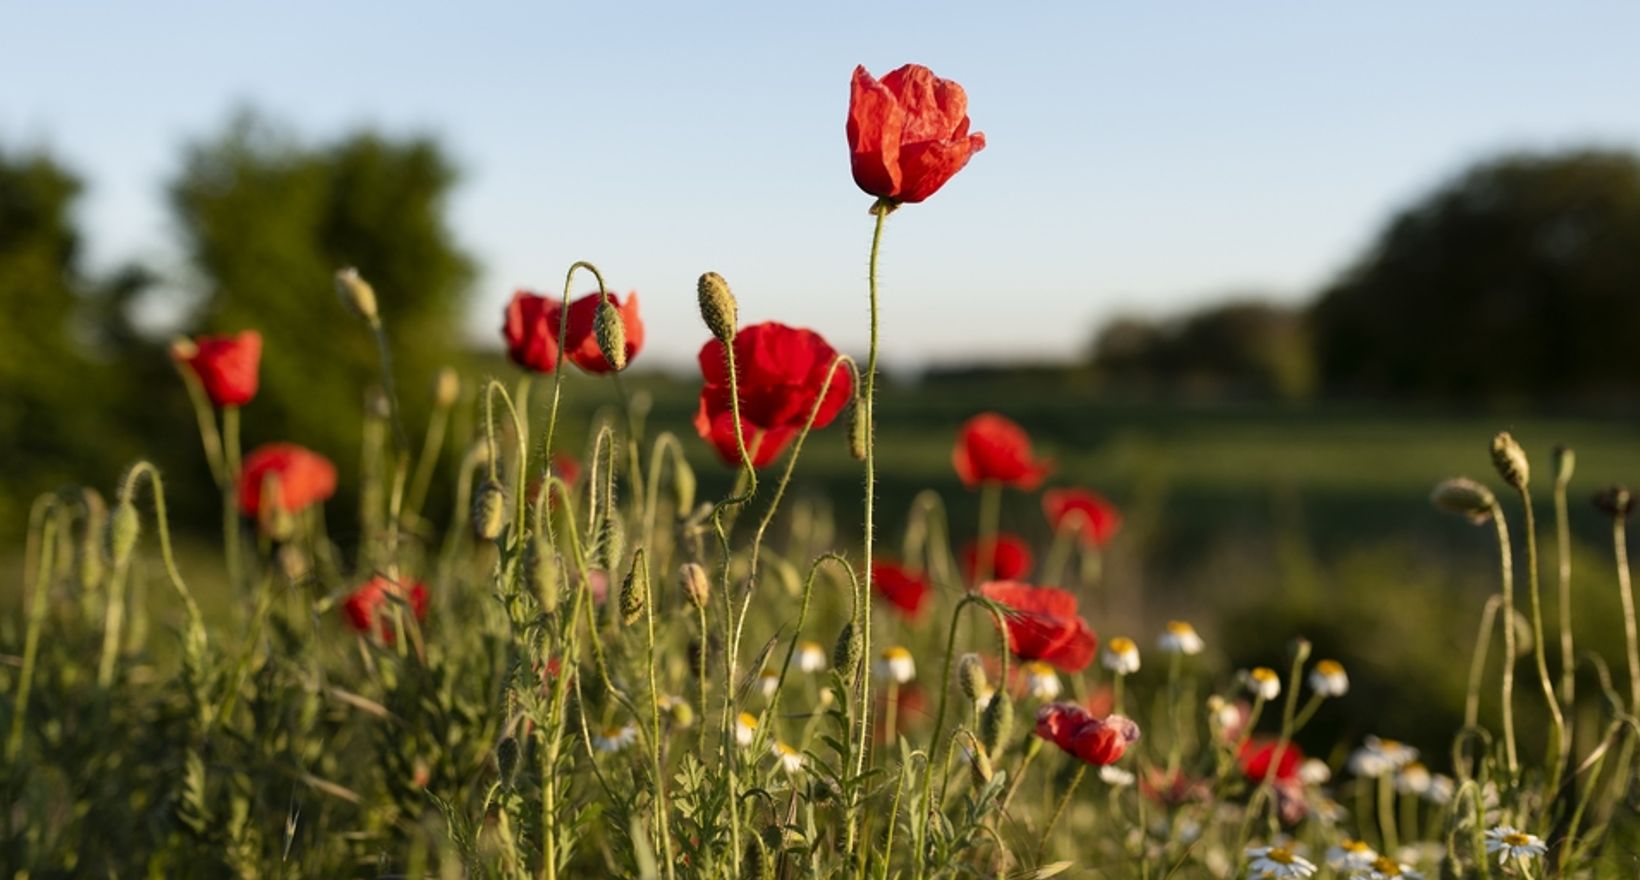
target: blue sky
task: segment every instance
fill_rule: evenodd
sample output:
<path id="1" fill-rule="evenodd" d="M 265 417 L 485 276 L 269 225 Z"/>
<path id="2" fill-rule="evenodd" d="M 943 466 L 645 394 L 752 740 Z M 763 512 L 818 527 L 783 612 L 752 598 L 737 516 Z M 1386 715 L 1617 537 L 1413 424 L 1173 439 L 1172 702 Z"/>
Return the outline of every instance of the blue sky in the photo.
<path id="1" fill-rule="evenodd" d="M 433 3 L 123 4 L 0 2 L 0 145 L 50 147 L 88 179 L 82 217 L 98 264 L 140 256 L 176 270 L 178 257 L 162 190 L 188 140 L 218 131 L 234 107 L 251 103 L 315 140 L 361 125 L 439 136 L 466 172 L 451 207 L 454 231 L 484 266 L 469 333 L 491 339 L 502 303 L 517 285 L 557 290 L 568 262 L 594 260 L 616 288 L 639 290 L 650 329 L 648 360 L 684 363 L 706 336 L 694 312 L 693 280 L 706 268 L 723 272 L 739 295 L 744 321 L 776 319 L 815 327 L 844 349 L 864 349 L 868 199 L 851 184 L 843 135 L 849 73 L 857 62 L 879 74 L 913 60 L 966 86 L 974 125 L 990 143 L 944 191 L 891 217 L 884 252 L 884 337 L 892 363 L 1051 356 L 1077 351 L 1100 319 L 1122 311 L 1163 313 L 1242 289 L 1295 298 L 1310 294 L 1364 246 L 1390 212 L 1476 157 L 1498 150 L 1588 144 L 1640 148 L 1639 4 L 1482 2 L 1335 4 L 666 3 L 660 5 Z"/>

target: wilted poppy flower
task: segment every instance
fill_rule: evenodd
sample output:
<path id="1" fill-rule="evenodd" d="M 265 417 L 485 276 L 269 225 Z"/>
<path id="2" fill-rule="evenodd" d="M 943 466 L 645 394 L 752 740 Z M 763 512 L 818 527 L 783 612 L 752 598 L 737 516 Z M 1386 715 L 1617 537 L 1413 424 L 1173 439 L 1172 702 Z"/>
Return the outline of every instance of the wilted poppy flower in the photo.
<path id="1" fill-rule="evenodd" d="M 1036 489 L 1052 468 L 1052 462 L 1034 458 L 1028 436 L 1018 424 L 998 413 L 988 412 L 971 417 L 960 429 L 953 453 L 953 465 L 959 477 L 967 487 L 974 488 L 986 482 L 995 482 L 1025 490 Z"/>
<path id="2" fill-rule="evenodd" d="M 343 602 L 342 609 L 349 626 L 361 633 L 376 632 L 385 644 L 393 644 L 395 637 L 392 625 L 393 616 L 390 604 L 390 596 L 400 591 L 401 587 L 383 576 L 375 576 L 356 590 Z M 426 585 L 413 581 L 401 595 L 418 620 L 425 618 L 428 602 Z"/>
<path id="3" fill-rule="evenodd" d="M 550 373 L 555 369 L 559 353 L 558 332 L 560 304 L 559 300 L 522 290 L 515 292 L 505 311 L 503 333 L 510 359 L 522 368 L 539 373 Z"/>
<path id="4" fill-rule="evenodd" d="M 1137 724 L 1125 716 L 1113 715 L 1103 718 L 1096 718 L 1080 706 L 1070 703 L 1048 703 L 1037 710 L 1035 732 L 1038 737 L 1054 743 L 1066 752 L 1091 765 L 1102 766 L 1112 764 L 1121 758 L 1128 746 L 1139 739 L 1140 733 Z"/>
<path id="5" fill-rule="evenodd" d="M 1122 519 L 1120 512 L 1115 506 L 1098 494 L 1084 489 L 1057 489 L 1046 491 L 1043 496 L 1043 507 L 1046 518 L 1056 533 L 1066 529 L 1074 529 L 1083 542 L 1092 546 L 1101 547 L 1108 543 L 1120 527 Z"/>
<path id="6" fill-rule="evenodd" d="M 877 594 L 909 618 L 917 618 L 923 609 L 930 587 L 926 580 L 917 572 L 885 560 L 877 560 L 872 567 L 872 584 Z"/>
<path id="7" fill-rule="evenodd" d="M 216 407 L 234 407 L 246 405 L 255 397 L 259 387 L 259 366 L 262 349 L 262 337 L 257 331 L 247 330 L 234 335 L 197 337 L 191 344 L 181 343 L 173 349 L 173 358 L 186 366 L 198 377 L 209 399 Z"/>
<path id="8" fill-rule="evenodd" d="M 978 579 L 1015 580 L 1027 577 L 1034 566 L 1034 557 L 1028 543 L 1015 534 L 1004 532 L 997 534 L 990 542 L 990 572 L 978 573 L 982 544 L 972 543 L 965 546 L 961 553 L 964 569 L 970 581 Z"/>
<path id="9" fill-rule="evenodd" d="M 1077 613 L 1077 600 L 1070 592 L 1050 587 L 1034 587 L 1024 583 L 1000 581 L 985 583 L 980 590 L 984 596 L 1008 608 L 1010 612 L 1006 617 L 1010 650 L 1021 659 L 1046 661 L 1064 672 L 1079 672 L 1092 662 L 1097 648 L 1097 637 Z"/>
<path id="10" fill-rule="evenodd" d="M 830 384 L 815 419 L 815 428 L 828 426 L 847 403 L 852 392 L 852 377 L 845 368 L 831 369 L 838 353 L 816 332 L 767 321 L 742 328 L 735 337 L 734 346 L 743 438 L 754 467 L 763 467 L 778 457 L 806 424 L 830 372 Z M 701 437 L 712 444 L 725 464 L 736 465 L 741 462 L 735 435 L 729 377 L 723 344 L 714 338 L 701 347 L 699 361 L 704 380 L 694 426 Z"/>
<path id="11" fill-rule="evenodd" d="M 957 83 L 936 77 L 929 68 L 909 63 L 876 80 L 861 66 L 856 67 L 852 79 L 847 131 L 854 181 L 868 194 L 894 202 L 918 203 L 937 191 L 986 145 L 983 133 L 970 134 L 965 91 Z"/>
<path id="12" fill-rule="evenodd" d="M 1263 782 L 1274 771 L 1273 781 L 1297 780 L 1299 769 L 1304 761 L 1304 754 L 1295 744 L 1289 743 L 1279 748 L 1279 741 L 1261 738 L 1248 740 L 1241 745 L 1237 757 L 1244 776 L 1252 782 Z"/>
<path id="13" fill-rule="evenodd" d="M 262 489 L 269 475 L 277 478 L 280 497 L 273 502 L 285 512 L 294 513 L 326 500 L 334 494 L 337 476 L 334 466 L 323 456 L 293 443 L 272 443 L 258 447 L 245 457 L 239 484 L 238 496 L 241 512 L 248 516 L 258 516 L 262 507 Z"/>
<path id="14" fill-rule="evenodd" d="M 600 308 L 599 294 L 591 293 L 572 301 L 569 307 L 567 333 L 564 343 L 566 358 L 588 373 L 608 373 L 613 367 L 604 356 L 598 344 L 595 331 L 597 314 Z M 615 307 L 624 329 L 626 359 L 629 363 L 641 349 L 644 341 L 644 326 L 639 316 L 637 293 L 628 293 L 625 304 L 613 293 L 606 294 L 608 301 Z M 555 335 L 558 329 L 556 314 L 549 330 Z"/>

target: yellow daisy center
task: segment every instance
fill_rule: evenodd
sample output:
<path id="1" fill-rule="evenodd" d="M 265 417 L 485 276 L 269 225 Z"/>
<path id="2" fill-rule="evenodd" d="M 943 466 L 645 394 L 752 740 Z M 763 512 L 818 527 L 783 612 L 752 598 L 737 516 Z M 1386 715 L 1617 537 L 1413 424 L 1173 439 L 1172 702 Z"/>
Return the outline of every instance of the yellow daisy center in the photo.
<path id="1" fill-rule="evenodd" d="M 1125 637 L 1115 637 L 1109 641 L 1109 648 L 1112 653 L 1116 655 L 1125 655 L 1135 653 L 1137 649 L 1135 644 L 1132 640 Z"/>
<path id="2" fill-rule="evenodd" d="M 751 729 L 756 729 L 758 725 L 758 718 L 750 713 L 743 712 L 738 715 L 738 723 L 744 727 Z"/>
<path id="3" fill-rule="evenodd" d="M 1530 836 L 1524 833 L 1516 832 L 1504 836 L 1502 839 L 1505 844 L 1512 847 L 1521 847 L 1529 845 L 1532 842 Z"/>
<path id="4" fill-rule="evenodd" d="M 1393 877 L 1402 876 L 1402 872 L 1399 864 L 1392 859 L 1386 856 L 1380 856 L 1374 860 L 1371 867 L 1376 873 L 1386 876 Z"/>
<path id="5" fill-rule="evenodd" d="M 1339 662 L 1332 660 L 1320 660 L 1315 665 L 1315 670 L 1324 677 L 1335 677 L 1344 674 L 1344 668 Z"/>
<path id="6" fill-rule="evenodd" d="M 885 660 L 894 661 L 911 659 L 911 653 L 907 648 L 899 646 L 896 646 L 885 649 L 882 656 Z"/>
<path id="7" fill-rule="evenodd" d="M 1281 864 L 1293 864 L 1296 857 L 1290 850 L 1284 847 L 1270 847 L 1265 854 L 1265 858 L 1271 861 Z"/>
<path id="8" fill-rule="evenodd" d="M 1183 636 L 1194 635 L 1195 632 L 1192 625 L 1188 622 L 1175 620 L 1167 623 L 1166 628 L 1168 632 L 1176 636 Z"/>

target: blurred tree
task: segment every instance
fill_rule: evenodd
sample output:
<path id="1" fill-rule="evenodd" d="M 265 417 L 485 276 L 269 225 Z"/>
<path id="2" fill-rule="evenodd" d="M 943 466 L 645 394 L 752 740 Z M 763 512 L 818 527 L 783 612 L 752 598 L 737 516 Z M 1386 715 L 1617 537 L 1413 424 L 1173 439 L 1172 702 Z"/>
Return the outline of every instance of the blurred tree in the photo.
<path id="1" fill-rule="evenodd" d="M 1315 389 L 1315 371 L 1308 331 L 1303 315 L 1292 308 L 1245 295 L 1159 323 L 1131 317 L 1114 320 L 1101 329 L 1093 344 L 1092 366 L 1107 382 L 1148 391 L 1184 392 L 1212 396 L 1275 397 L 1283 399 L 1303 399 Z"/>
<path id="2" fill-rule="evenodd" d="M 474 271 L 470 258 L 456 245 L 445 223 L 445 201 L 457 175 L 437 144 L 423 137 L 397 141 L 362 132 L 316 148 L 299 144 L 256 115 L 241 113 L 219 135 L 190 147 L 181 175 L 171 185 L 172 202 L 188 248 L 204 284 L 198 317 L 202 329 L 218 333 L 259 328 L 265 341 L 261 392 L 245 412 L 246 444 L 278 439 L 301 443 L 336 460 L 345 476 L 359 457 L 362 395 L 379 381 L 376 349 L 367 328 L 336 301 L 332 273 L 352 265 L 375 287 L 396 360 L 396 372 L 412 438 L 418 438 L 432 374 L 460 351 L 465 298 Z"/>
<path id="3" fill-rule="evenodd" d="M 1629 355 L 1640 320 L 1640 161 L 1628 153 L 1590 150 L 1546 155 L 1510 155 L 1470 168 L 1397 216 L 1359 262 L 1324 292 L 1312 313 L 1323 379 L 1328 388 L 1357 393 L 1443 396 L 1586 396 L 1630 394 L 1640 378 L 1640 363 Z"/>

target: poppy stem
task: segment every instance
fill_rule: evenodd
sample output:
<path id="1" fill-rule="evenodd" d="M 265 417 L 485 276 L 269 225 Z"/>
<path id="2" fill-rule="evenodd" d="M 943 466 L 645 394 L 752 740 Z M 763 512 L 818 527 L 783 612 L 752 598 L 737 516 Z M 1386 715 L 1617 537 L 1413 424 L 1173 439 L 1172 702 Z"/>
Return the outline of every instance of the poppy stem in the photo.
<path id="1" fill-rule="evenodd" d="M 872 594 L 876 479 L 875 464 L 875 392 L 879 352 L 878 272 L 880 249 L 886 219 L 893 207 L 888 200 L 879 199 L 872 208 L 875 219 L 868 265 L 869 320 L 869 345 L 862 400 L 865 426 L 865 477 L 863 515 L 863 575 L 860 594 L 856 603 L 856 628 L 862 635 L 862 658 L 871 658 L 871 620 L 869 598 Z M 860 680 L 858 750 L 856 756 L 855 776 L 863 772 L 868 753 L 870 718 L 870 675 L 861 675 Z M 856 821 L 855 810 L 850 810 L 851 824 Z"/>
<path id="2" fill-rule="evenodd" d="M 1621 603 L 1624 616 L 1626 648 L 1631 690 L 1630 714 L 1640 712 L 1640 630 L 1637 630 L 1636 614 L 1627 549 L 1626 530 L 1626 510 L 1614 515 L 1613 530 L 1613 540 Z"/>
<path id="3" fill-rule="evenodd" d="M 976 550 L 974 577 L 974 587 L 995 578 L 996 539 L 999 530 L 1001 498 L 1001 484 L 994 480 L 986 480 L 981 484 L 980 493 L 978 544 Z"/>
<path id="4" fill-rule="evenodd" d="M 1550 713 L 1551 731 L 1546 760 L 1551 763 L 1546 791 L 1552 796 L 1557 791 L 1564 766 L 1570 755 L 1570 745 L 1565 720 L 1547 667 L 1534 510 L 1529 490 L 1523 482 L 1518 489 L 1523 507 L 1523 525 L 1526 539 L 1528 583 L 1532 614 L 1534 659 L 1545 701 Z"/>
<path id="5" fill-rule="evenodd" d="M 56 555 L 57 519 L 52 515 L 57 505 L 56 499 L 48 496 L 43 499 L 46 515 L 40 524 L 39 541 L 40 552 L 34 585 L 28 604 L 27 625 L 21 673 L 15 693 L 13 714 L 5 751 L 8 763 L 14 762 L 22 743 L 28 703 L 41 635 L 45 621 L 52 561 Z"/>
<path id="6" fill-rule="evenodd" d="M 1501 506 L 1494 500 L 1490 511 L 1497 530 L 1502 588 L 1502 606 L 1504 643 L 1501 690 L 1501 708 L 1505 739 L 1505 750 L 1508 772 L 1512 779 L 1518 775 L 1519 769 L 1513 710 L 1514 670 L 1517 655 L 1514 619 L 1514 589 L 1511 545 L 1506 521 Z"/>
<path id="7" fill-rule="evenodd" d="M 1502 601 L 1502 594 L 1495 594 L 1487 600 L 1484 606 L 1476 643 L 1472 656 L 1465 707 L 1465 730 L 1475 729 L 1478 725 L 1480 692 L 1497 612 Z"/>
<path id="8" fill-rule="evenodd" d="M 240 412 L 238 406 L 227 406 L 222 411 L 224 460 L 224 477 L 221 484 L 223 513 L 224 553 L 230 591 L 235 592 L 242 586 L 241 545 L 238 524 L 238 481 L 240 474 Z"/>
<path id="9" fill-rule="evenodd" d="M 1567 494 L 1570 472 L 1557 469 L 1553 498 L 1555 514 L 1557 541 L 1558 608 L 1560 630 L 1561 664 L 1560 697 L 1569 712 L 1575 711 L 1575 649 L 1572 625 L 1571 562 L 1571 543 Z M 1569 457 L 1571 450 L 1564 450 L 1562 458 Z"/>
<path id="10" fill-rule="evenodd" d="M 1053 829 L 1061 817 L 1084 777 L 1089 765 L 1085 762 L 1078 761 L 1079 766 L 1068 788 L 1059 801 L 1045 828 L 1037 849 L 1037 861 L 1040 863 L 1046 851 Z"/>

